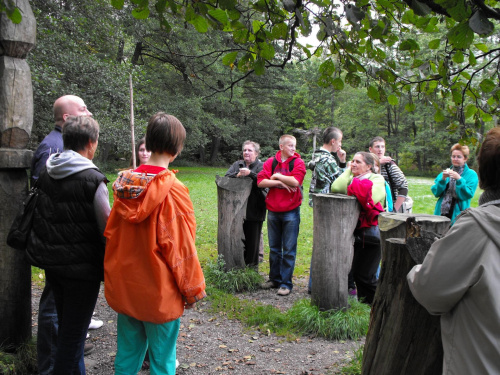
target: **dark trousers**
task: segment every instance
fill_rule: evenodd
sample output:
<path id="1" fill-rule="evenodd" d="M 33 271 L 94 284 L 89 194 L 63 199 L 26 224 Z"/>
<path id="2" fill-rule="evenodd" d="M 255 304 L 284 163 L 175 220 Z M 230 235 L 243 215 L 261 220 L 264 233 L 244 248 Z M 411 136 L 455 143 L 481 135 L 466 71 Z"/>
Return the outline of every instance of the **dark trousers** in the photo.
<path id="1" fill-rule="evenodd" d="M 55 358 L 53 375 L 81 375 L 85 374 L 84 355 L 84 347 L 87 331 L 98 296 L 100 285 L 100 281 L 96 280 L 88 281 L 90 280 L 73 279 L 62 277 L 50 271 L 46 271 L 46 277 L 52 287 L 58 316 L 59 326 L 57 345 L 57 350 Z"/>
<path id="2" fill-rule="evenodd" d="M 263 223 L 262 221 L 247 221 L 245 220 L 243 224 L 243 229 L 245 237 L 244 246 L 245 244 L 244 256 L 245 264 L 248 266 L 257 266 L 259 262 L 259 251 L 260 241 Z"/>
<path id="3" fill-rule="evenodd" d="M 38 369 L 39 375 L 52 375 L 55 357 L 57 348 L 58 319 L 52 287 L 47 279 L 40 299 L 39 306 L 38 322 L 37 341 L 37 349 Z"/>
<path id="4" fill-rule="evenodd" d="M 380 244 L 371 244 L 355 241 L 354 246 L 354 254 L 351 272 L 356 285 L 358 298 L 363 300 L 366 304 L 372 304 L 378 282 L 377 272 L 381 258 L 381 251 Z"/>

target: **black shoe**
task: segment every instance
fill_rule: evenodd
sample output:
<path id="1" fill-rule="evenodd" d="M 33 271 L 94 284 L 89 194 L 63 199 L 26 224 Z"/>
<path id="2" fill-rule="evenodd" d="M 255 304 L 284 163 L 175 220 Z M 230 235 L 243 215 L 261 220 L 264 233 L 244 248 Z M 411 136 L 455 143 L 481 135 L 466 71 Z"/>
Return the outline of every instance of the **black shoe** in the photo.
<path id="1" fill-rule="evenodd" d="M 84 356 L 86 356 L 92 352 L 94 348 L 94 345 L 90 343 L 85 343 L 84 348 Z"/>
<path id="2" fill-rule="evenodd" d="M 261 283 L 261 288 L 264 289 L 271 289 L 271 288 L 275 289 L 279 287 L 279 284 L 276 283 L 270 280 L 268 280 L 268 281 L 262 284 Z"/>

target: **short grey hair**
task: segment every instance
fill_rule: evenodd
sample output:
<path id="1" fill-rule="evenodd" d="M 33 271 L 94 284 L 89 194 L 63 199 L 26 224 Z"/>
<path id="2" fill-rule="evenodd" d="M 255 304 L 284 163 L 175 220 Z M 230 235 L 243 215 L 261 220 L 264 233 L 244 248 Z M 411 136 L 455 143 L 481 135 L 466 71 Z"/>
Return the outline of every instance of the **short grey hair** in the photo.
<path id="1" fill-rule="evenodd" d="M 90 141 L 96 142 L 99 135 L 99 125 L 96 120 L 89 116 L 68 116 L 62 129 L 63 144 L 65 150 L 72 150 L 76 152 L 83 151 Z"/>
<path id="2" fill-rule="evenodd" d="M 242 152 L 246 145 L 251 145 L 253 147 L 256 154 L 259 155 L 260 151 L 260 145 L 256 142 L 248 140 L 247 140 L 243 143 L 242 148 Z"/>

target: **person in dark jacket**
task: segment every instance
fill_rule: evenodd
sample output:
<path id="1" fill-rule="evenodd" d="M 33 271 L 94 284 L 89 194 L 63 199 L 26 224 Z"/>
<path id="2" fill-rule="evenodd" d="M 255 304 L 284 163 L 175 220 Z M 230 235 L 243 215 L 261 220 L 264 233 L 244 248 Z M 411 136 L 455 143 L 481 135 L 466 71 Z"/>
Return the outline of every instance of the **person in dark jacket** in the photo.
<path id="1" fill-rule="evenodd" d="M 44 169 L 40 173 L 37 184 L 40 194 L 33 221 L 33 226 L 28 243 L 26 254 L 29 263 L 45 270 L 46 278 L 53 291 L 59 324 L 57 347 L 52 374 L 85 374 L 85 367 L 83 358 L 86 335 L 99 292 L 100 284 L 104 277 L 103 265 L 105 244 L 103 234 L 110 210 L 106 178 L 92 162 L 98 144 L 99 126 L 95 120 L 87 116 L 75 117 L 71 116 L 66 118 L 62 131 L 64 151 L 50 156 Z"/>
<path id="2" fill-rule="evenodd" d="M 259 248 L 262 231 L 262 226 L 265 219 L 266 212 L 265 197 L 263 193 L 263 189 L 258 188 L 257 183 L 257 175 L 263 169 L 263 164 L 258 158 L 260 147 L 258 143 L 248 140 L 243 143 L 242 149 L 243 153 L 243 159 L 233 163 L 226 173 L 225 177 L 242 178 L 251 178 L 252 182 L 252 189 L 247 204 L 246 216 L 243 225 L 243 229 L 245 237 L 245 246 L 244 257 L 246 265 L 257 266 L 259 262 Z"/>
<path id="3" fill-rule="evenodd" d="M 33 186 L 44 168 L 50 155 L 63 152 L 63 145 L 62 128 L 68 116 L 92 116 L 85 103 L 80 97 L 72 95 L 66 95 L 59 98 L 54 102 L 53 109 L 55 124 L 54 130 L 49 133 L 40 144 L 34 154 L 31 165 L 31 186 Z M 37 358 L 38 370 L 40 375 L 51 375 L 53 368 L 57 343 L 58 324 L 57 315 L 52 289 L 50 284 L 47 280 L 39 302 L 37 348 Z M 86 353 L 93 349 L 93 345 L 89 343 L 85 346 Z M 97 323 L 102 324 L 102 321 L 94 321 Z"/>

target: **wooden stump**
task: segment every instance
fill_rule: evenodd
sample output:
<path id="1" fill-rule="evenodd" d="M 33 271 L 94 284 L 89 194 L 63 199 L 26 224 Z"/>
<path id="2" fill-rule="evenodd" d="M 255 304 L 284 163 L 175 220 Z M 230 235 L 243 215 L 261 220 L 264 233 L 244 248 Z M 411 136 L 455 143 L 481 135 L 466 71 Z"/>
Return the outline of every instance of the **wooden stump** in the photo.
<path id="1" fill-rule="evenodd" d="M 23 18 L 19 24 L 12 23 L 4 12 L 0 13 L 0 51 L 4 51 L 0 55 L 5 55 L 21 59 L 25 59 L 30 51 L 35 46 L 36 38 L 36 21 L 28 0 L 14 0 L 14 4 L 20 9 Z"/>
<path id="2" fill-rule="evenodd" d="M 315 194 L 313 198 L 313 249 L 311 269 L 312 283 L 312 289 L 311 300 L 322 310 L 327 310 L 344 308 L 348 306 L 348 274 L 352 264 L 354 239 L 353 235 L 359 216 L 360 208 L 356 198 L 345 195 L 335 194 Z"/>
<path id="3" fill-rule="evenodd" d="M 422 262 L 436 236 L 441 236 L 449 229 L 449 219 L 440 216 L 403 214 L 380 214 L 379 219 L 381 238 L 386 240 L 382 242 L 382 267 L 378 287 L 372 307 L 369 330 L 366 339 L 363 357 L 362 374 L 384 375 L 403 374 L 407 375 L 426 374 L 441 374 L 443 358 L 440 330 L 440 318 L 429 314 L 413 297 L 407 283 L 406 276 L 413 266 Z"/>
<path id="4" fill-rule="evenodd" d="M 245 268 L 244 253 L 244 242 L 243 223 L 246 213 L 247 202 L 252 188 L 252 180 L 249 178 L 233 178 L 216 176 L 216 180 L 218 195 L 218 235 L 217 239 L 218 247 L 218 254 L 223 256 L 226 266 L 226 270 L 230 270 L 234 268 Z"/>
<path id="5" fill-rule="evenodd" d="M 14 219 L 27 194 L 28 186 L 28 179 L 25 169 L 11 169 L 9 170 L 0 170 L 0 204 L 1 208 L 0 233 L 0 316 L 2 320 L 0 327 L 0 343 L 5 347 L 11 346 L 15 348 L 24 343 L 31 337 L 31 267 L 24 259 L 24 252 L 10 248 L 6 243 L 7 234 Z"/>

